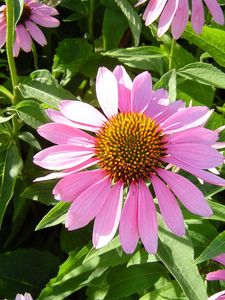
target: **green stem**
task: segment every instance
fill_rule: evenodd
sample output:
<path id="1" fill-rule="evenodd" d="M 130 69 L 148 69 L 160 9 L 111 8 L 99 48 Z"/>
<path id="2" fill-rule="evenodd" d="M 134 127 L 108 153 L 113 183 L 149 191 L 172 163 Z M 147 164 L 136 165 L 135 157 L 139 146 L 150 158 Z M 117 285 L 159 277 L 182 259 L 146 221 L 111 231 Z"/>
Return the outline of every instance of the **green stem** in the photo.
<path id="1" fill-rule="evenodd" d="M 176 43 L 176 40 L 174 39 L 172 39 L 171 47 L 169 61 L 169 69 L 170 71 L 173 67 L 173 63 L 174 51 Z"/>
<path id="2" fill-rule="evenodd" d="M 16 93 L 17 93 L 16 89 L 18 82 L 18 81 L 15 62 L 13 55 L 14 34 L 15 33 L 14 22 L 14 0 L 6 0 L 6 8 L 7 6 L 6 13 L 6 19 L 7 23 L 6 28 L 6 45 L 7 57 L 11 78 L 13 90 L 13 94 L 12 105 L 16 105 L 17 103 L 17 97 Z M 13 129 L 13 133 L 16 140 L 19 130 L 19 126 L 18 117 L 15 115 L 12 120 Z M 17 140 L 16 143 L 18 144 Z M 19 149 L 19 144 L 18 147 Z"/>
<path id="3" fill-rule="evenodd" d="M 12 93 L 7 89 L 3 86 L 0 85 L 0 93 L 4 95 L 9 99 L 10 99 L 13 104 L 14 98 L 14 97 Z"/>
<path id="4" fill-rule="evenodd" d="M 33 42 L 32 44 L 32 50 L 34 61 L 34 66 L 35 70 L 38 70 L 39 69 L 38 64 L 38 57 L 35 45 L 34 44 Z"/>
<path id="5" fill-rule="evenodd" d="M 90 0 L 90 4 L 89 17 L 89 39 L 92 43 L 94 39 L 93 27 L 93 23 L 94 11 L 94 0 Z"/>
<path id="6" fill-rule="evenodd" d="M 7 8 L 6 13 L 7 24 L 6 35 L 6 46 L 8 63 L 11 76 L 12 83 L 13 89 L 14 98 L 12 104 L 15 105 L 16 103 L 15 90 L 18 82 L 17 77 L 15 62 L 13 55 L 14 34 L 14 7 L 13 0 L 6 0 L 6 4 Z"/>

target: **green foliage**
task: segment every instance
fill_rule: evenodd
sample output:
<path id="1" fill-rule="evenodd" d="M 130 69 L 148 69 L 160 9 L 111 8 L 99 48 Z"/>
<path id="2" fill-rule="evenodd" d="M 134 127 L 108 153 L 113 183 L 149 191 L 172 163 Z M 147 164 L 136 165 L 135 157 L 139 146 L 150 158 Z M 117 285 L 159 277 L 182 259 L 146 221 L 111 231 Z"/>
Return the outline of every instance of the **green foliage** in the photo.
<path id="1" fill-rule="evenodd" d="M 122 249 L 117 232 L 113 240 L 103 248 L 97 249 L 92 248 L 91 237 L 93 229 L 93 223 L 75 231 L 68 231 L 65 227 L 65 218 L 71 203 L 55 200 L 52 191 L 59 179 L 36 182 L 32 180 L 50 173 L 33 164 L 33 157 L 36 152 L 53 145 L 38 135 L 37 128 L 43 124 L 51 122 L 44 110 L 50 108 L 58 109 L 60 100 L 77 100 L 94 105 L 99 109 L 96 98 L 95 83 L 98 68 L 104 66 L 112 71 L 118 63 L 124 66 L 132 79 L 143 71 L 149 71 L 152 75 L 154 90 L 167 89 L 170 101 L 183 100 L 188 104 L 205 106 L 215 110 L 205 127 L 214 130 L 225 124 L 225 31 L 223 26 L 215 25 L 208 16 L 201 35 L 197 35 L 189 23 L 181 38 L 174 42 L 169 31 L 158 39 L 156 22 L 147 28 L 142 18 L 146 3 L 135 8 L 136 0 L 42 0 L 41 2 L 55 6 L 59 13 L 60 27 L 44 31 L 48 43 L 46 47 L 35 46 L 32 53 L 21 52 L 16 61 L 18 76 L 18 86 L 12 87 L 11 76 L 4 47 L 0 48 L 0 80 L 0 239 L 0 298 L 14 299 L 17 293 L 30 292 L 35 300 L 68 300 L 72 299 L 105 300 L 186 300 L 207 300 L 208 296 L 224 288 L 224 283 L 208 283 L 203 281 L 207 273 L 216 267 L 211 258 L 221 253 L 225 253 L 225 215 L 225 186 L 214 186 L 206 183 L 200 184 L 196 178 L 180 170 L 181 174 L 191 180 L 201 190 L 213 211 L 213 216 L 203 218 L 190 212 L 179 203 L 185 220 L 186 236 L 178 237 L 171 233 L 159 217 L 159 246 L 156 254 L 147 254 L 140 241 L 134 254 L 126 255 Z M 14 0 L 13 4 L 14 10 L 14 26 L 18 24 L 24 4 L 24 0 Z M 225 169 L 223 165 L 217 169 L 221 177 L 225 177 Z M 225 141 L 225 130 L 219 134 L 219 142 Z M 223 10 L 225 1 L 219 1 Z"/>

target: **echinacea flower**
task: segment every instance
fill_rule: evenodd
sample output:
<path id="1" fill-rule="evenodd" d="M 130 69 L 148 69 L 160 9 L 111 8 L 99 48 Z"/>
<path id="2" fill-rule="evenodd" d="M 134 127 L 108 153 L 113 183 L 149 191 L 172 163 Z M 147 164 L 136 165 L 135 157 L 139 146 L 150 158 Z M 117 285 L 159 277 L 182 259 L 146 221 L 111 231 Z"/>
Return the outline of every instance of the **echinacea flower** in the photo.
<path id="1" fill-rule="evenodd" d="M 143 19 L 145 20 L 145 25 L 148 26 L 152 23 L 159 18 L 158 31 L 158 36 L 161 37 L 169 28 L 171 25 L 171 32 L 174 38 L 177 39 L 181 36 L 185 29 L 189 18 L 189 1 L 187 0 L 139 0 L 136 6 L 144 3 L 148 1 L 147 6 L 143 15 Z M 191 21 L 194 31 L 198 34 L 200 34 L 202 30 L 205 21 L 203 0 L 192 0 L 191 15 Z M 215 22 L 221 25 L 225 24 L 224 23 L 224 15 L 222 10 L 219 5 L 217 0 L 204 0 L 204 2 L 208 8 Z"/>
<path id="2" fill-rule="evenodd" d="M 122 247 L 126 253 L 131 253 L 135 250 L 139 237 L 148 253 L 153 253 L 157 252 L 158 228 L 156 210 L 152 194 L 147 186 L 151 183 L 158 202 L 163 219 L 171 231 L 180 236 L 185 234 L 184 221 L 176 196 L 187 209 L 196 214 L 203 216 L 209 216 L 213 213 L 202 193 L 194 184 L 184 177 L 165 168 L 168 164 L 177 166 L 207 182 L 217 185 L 225 185 L 225 180 L 205 169 L 217 167 L 223 163 L 224 157 L 212 146 L 218 138 L 218 133 L 203 127 L 212 113 L 206 106 L 185 108 L 183 100 L 169 103 L 167 92 L 162 89 L 153 91 L 151 76 L 148 72 L 140 73 L 132 82 L 128 74 L 122 66 L 117 66 L 112 72 L 103 67 L 99 69 L 96 82 L 96 91 L 98 100 L 103 113 L 90 105 L 79 101 L 63 100 L 59 105 L 59 111 L 48 108 L 47 113 L 53 122 L 41 126 L 38 130 L 39 134 L 56 145 L 41 151 L 34 156 L 34 163 L 46 169 L 62 171 L 52 173 L 38 180 L 47 180 L 53 178 L 62 178 L 56 185 L 53 191 L 54 196 L 57 200 L 72 202 L 66 217 L 66 226 L 70 231 L 84 226 L 94 219 L 93 240 L 94 247 L 99 248 L 107 244 L 114 236 L 119 225 L 119 234 Z M 86 169 L 92 165 L 91 171 Z"/>
<path id="3" fill-rule="evenodd" d="M 17 294 L 15 300 L 33 300 L 32 296 L 28 293 L 23 294 L 25 295 L 19 294 Z"/>
<path id="4" fill-rule="evenodd" d="M 206 275 L 206 280 L 211 281 L 217 280 L 221 280 L 225 281 L 225 270 L 219 270 L 211 272 Z M 211 296 L 208 300 L 225 300 L 225 290 L 223 290 Z M 224 265 L 225 265 L 225 253 L 223 253 L 213 258 L 213 260 L 214 260 Z"/>
<path id="5" fill-rule="evenodd" d="M 22 14 L 16 26 L 16 34 L 15 41 L 13 49 L 13 56 L 17 57 L 21 48 L 26 52 L 30 52 L 32 49 L 32 39 L 42 46 L 46 45 L 47 43 L 46 39 L 42 31 L 38 26 L 46 27 L 51 28 L 59 26 L 59 21 L 53 17 L 59 14 L 56 9 L 47 5 L 40 3 L 35 0 L 25 0 Z M 3 4 L 0 8 L 0 48 L 5 44 L 6 40 L 6 14 L 7 6 Z"/>

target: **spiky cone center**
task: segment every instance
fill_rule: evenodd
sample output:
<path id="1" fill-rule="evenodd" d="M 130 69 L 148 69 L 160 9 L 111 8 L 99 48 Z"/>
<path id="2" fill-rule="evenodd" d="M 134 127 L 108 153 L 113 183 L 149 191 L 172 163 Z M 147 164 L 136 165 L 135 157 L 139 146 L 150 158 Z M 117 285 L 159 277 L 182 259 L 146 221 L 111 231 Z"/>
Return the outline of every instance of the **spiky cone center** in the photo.
<path id="1" fill-rule="evenodd" d="M 25 21 L 29 20 L 31 13 L 31 8 L 25 3 L 23 7 L 23 9 L 22 13 L 18 22 L 18 24 L 24 24 Z M 5 6 L 2 12 L 2 14 L 4 15 L 5 21 L 6 19 L 7 11 L 7 7 Z"/>
<path id="2" fill-rule="evenodd" d="M 126 112 L 128 113 L 119 113 L 111 118 L 106 122 L 104 124 L 96 135 L 96 156 L 99 160 L 99 165 L 111 178 L 115 182 L 122 180 L 123 182 L 128 184 L 132 181 L 138 181 L 141 179 L 145 180 L 149 178 L 150 174 L 155 171 L 157 167 L 161 166 L 161 159 L 165 154 L 165 145 L 163 133 L 156 122 L 142 113 Z"/>

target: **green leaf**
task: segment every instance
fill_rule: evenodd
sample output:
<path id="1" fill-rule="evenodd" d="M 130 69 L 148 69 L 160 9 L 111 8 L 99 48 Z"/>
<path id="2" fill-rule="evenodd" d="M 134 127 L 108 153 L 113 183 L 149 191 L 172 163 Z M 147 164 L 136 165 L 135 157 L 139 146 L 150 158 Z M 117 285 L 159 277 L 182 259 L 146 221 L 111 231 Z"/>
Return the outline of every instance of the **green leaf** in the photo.
<path id="1" fill-rule="evenodd" d="M 3 168 L 3 172 L 1 181 L 0 198 L 0 228 L 1 226 L 6 209 L 13 195 L 16 182 L 18 176 L 21 170 L 22 170 L 23 162 L 18 152 L 17 148 L 14 144 L 10 144 L 7 149 L 6 152 Z"/>
<path id="2" fill-rule="evenodd" d="M 18 88 L 21 94 L 24 99 L 34 99 L 47 104 L 48 105 L 55 108 L 58 108 L 59 101 L 65 99 L 75 99 L 75 97 L 68 91 L 59 86 L 57 82 L 51 75 L 47 70 L 38 70 L 40 71 L 36 71 L 31 74 L 31 80 L 23 84 L 19 84 Z"/>
<path id="3" fill-rule="evenodd" d="M 39 127 L 41 125 L 47 122 L 48 120 L 47 116 L 45 114 L 43 109 L 40 104 L 32 100 L 24 100 L 17 104 L 16 108 L 19 116 L 24 122 L 30 126 L 35 129 Z"/>
<path id="4" fill-rule="evenodd" d="M 134 42 L 135 47 L 137 47 L 139 43 L 140 37 L 141 32 L 142 22 L 140 17 L 127 0 L 114 0 L 124 14 L 127 19 L 128 22 L 133 36 Z"/>
<path id="5" fill-rule="evenodd" d="M 218 235 L 209 245 L 201 254 L 195 261 L 196 264 L 198 264 L 204 261 L 212 258 L 220 254 L 225 252 L 225 231 L 224 231 Z"/>
<path id="6" fill-rule="evenodd" d="M 16 0 L 12 1 L 14 2 L 14 19 L 15 25 L 17 24 L 22 14 L 24 6 L 24 0 Z"/>
<path id="7" fill-rule="evenodd" d="M 64 222 L 65 221 L 65 217 L 71 203 L 65 202 L 60 202 L 52 208 L 43 218 L 36 227 L 35 230 L 38 230 L 53 226 L 57 225 Z"/>
<path id="8" fill-rule="evenodd" d="M 119 11 L 112 9 L 106 8 L 105 10 L 103 22 L 103 36 L 104 50 L 108 50 L 119 47 L 119 44 L 128 26 L 127 22 L 123 14 Z"/>
<path id="9" fill-rule="evenodd" d="M 40 151 L 41 149 L 41 147 L 39 143 L 35 137 L 34 136 L 34 135 L 29 132 L 20 132 L 19 137 L 22 140 L 34 148 Z"/>
<path id="10" fill-rule="evenodd" d="M 8 121 L 14 117 L 16 115 L 14 114 L 11 115 L 7 117 L 4 117 L 0 116 L 0 123 L 4 123 Z"/>
<path id="11" fill-rule="evenodd" d="M 207 85 L 216 86 L 214 87 L 225 89 L 225 75 L 222 71 L 215 67 L 210 64 L 204 63 L 192 63 L 178 70 L 177 69 L 177 74 L 181 76 L 182 77 L 193 80 Z"/>
<path id="12" fill-rule="evenodd" d="M 131 266 L 128 268 L 122 268 L 119 266 L 110 270 L 101 286 L 95 282 L 94 284 L 98 286 L 95 296 L 98 300 L 109 299 L 121 299 L 124 297 L 138 293 L 153 286 L 159 278 L 165 276 L 168 272 L 162 264 L 158 263 L 146 263 L 146 264 Z M 89 295 L 89 299 L 92 299 Z"/>
<path id="13" fill-rule="evenodd" d="M 19 249 L 14 251 L 0 254 L 0 266 L 1 264 L 0 273 L 0 297 L 6 298 L 5 297 L 14 299 L 16 294 L 19 293 L 30 292 L 35 299 L 47 282 L 49 277 L 51 278 L 55 273 L 57 269 L 59 263 L 57 258 L 48 252 L 45 252 L 33 249 Z"/>
<path id="14" fill-rule="evenodd" d="M 155 289 L 155 290 L 151 292 L 146 294 L 140 298 L 138 299 L 141 300 L 183 300 L 187 299 L 183 294 L 183 293 L 178 284 L 176 281 L 172 281 L 168 283 L 166 283 L 163 287 L 162 285 L 159 289 Z"/>
<path id="15" fill-rule="evenodd" d="M 170 103 L 176 101 L 177 89 L 177 87 L 176 72 L 174 68 L 172 71 L 172 73 L 168 83 L 169 91 L 169 97 Z"/>
<path id="16" fill-rule="evenodd" d="M 58 204 L 59 202 L 55 200 L 52 194 L 52 191 L 55 185 L 55 182 L 53 181 L 46 181 L 42 182 L 39 182 L 35 183 L 30 186 L 26 188 L 20 196 L 20 197 L 29 199 L 43 203 L 47 205 Z"/>
<path id="17" fill-rule="evenodd" d="M 192 25 L 188 25 L 182 37 L 186 39 L 197 46 L 210 54 L 216 62 L 222 66 L 225 66 L 225 31 L 221 29 L 207 26 L 204 26 L 203 29 L 202 33 L 199 35 L 194 32 L 191 26 Z"/>
<path id="18" fill-rule="evenodd" d="M 156 256 L 161 260 L 171 273 L 174 277 L 183 290 L 188 299 L 195 300 L 208 300 L 205 287 L 197 266 L 193 264 L 194 254 L 194 250 L 190 241 L 187 236 L 183 237 L 179 237 L 167 231 L 164 226 L 160 225 L 159 230 L 159 245 L 158 250 Z"/>
<path id="19" fill-rule="evenodd" d="M 108 56 L 114 58 L 116 58 L 121 62 L 131 67 L 140 69 L 145 70 L 151 70 L 156 72 L 160 74 L 164 74 L 164 68 L 163 57 L 167 56 L 167 53 L 163 52 L 160 48 L 152 46 L 141 46 L 137 48 L 116 49 L 108 51 L 102 54 L 105 56 Z"/>

